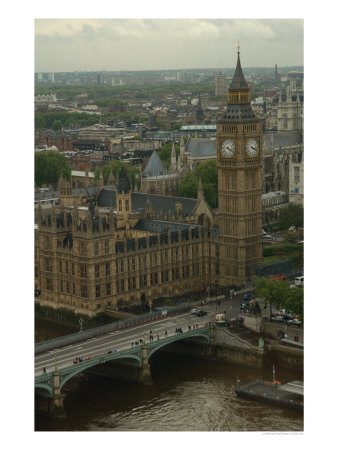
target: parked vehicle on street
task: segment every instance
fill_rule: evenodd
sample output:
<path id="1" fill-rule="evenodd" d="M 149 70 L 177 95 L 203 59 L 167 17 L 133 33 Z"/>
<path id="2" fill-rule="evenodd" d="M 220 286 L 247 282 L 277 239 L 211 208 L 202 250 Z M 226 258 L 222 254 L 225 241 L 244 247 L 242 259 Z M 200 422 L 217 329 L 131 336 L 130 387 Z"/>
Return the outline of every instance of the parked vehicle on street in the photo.
<path id="1" fill-rule="evenodd" d="M 292 320 L 288 320 L 287 323 L 289 325 L 293 326 L 300 327 L 302 326 L 302 322 L 300 320 L 296 319 L 290 319 Z"/>
<path id="2" fill-rule="evenodd" d="M 265 235 L 261 237 L 265 240 L 272 240 L 272 236 L 267 234 L 265 234 Z"/>
<path id="3" fill-rule="evenodd" d="M 244 293 L 243 299 L 246 300 L 250 300 L 254 298 L 254 295 L 251 293 L 246 293 L 245 295 Z"/>
<path id="4" fill-rule="evenodd" d="M 196 308 L 192 308 L 190 312 L 193 314 L 197 314 L 200 310 Z"/>
<path id="5" fill-rule="evenodd" d="M 296 277 L 294 281 L 295 286 L 299 287 L 303 287 L 304 285 L 304 276 L 298 276 L 300 277 Z"/>
<path id="6" fill-rule="evenodd" d="M 277 276 L 272 278 L 271 278 L 268 280 L 273 281 L 279 280 L 283 281 L 286 281 L 286 277 L 284 276 Z"/>
<path id="7" fill-rule="evenodd" d="M 198 317 L 199 317 L 203 316 L 207 314 L 207 311 L 203 310 L 201 310 L 195 315 Z"/>
<path id="8" fill-rule="evenodd" d="M 275 315 L 273 316 L 271 316 L 270 321 L 273 322 L 284 323 L 284 321 L 283 316 Z"/>
<path id="9" fill-rule="evenodd" d="M 248 303 L 241 303 L 240 306 L 240 310 L 246 310 L 250 308 L 250 304 Z"/>
<path id="10" fill-rule="evenodd" d="M 283 315 L 283 319 L 286 321 L 292 320 L 295 319 L 295 316 L 291 314 L 286 313 L 288 314 Z"/>

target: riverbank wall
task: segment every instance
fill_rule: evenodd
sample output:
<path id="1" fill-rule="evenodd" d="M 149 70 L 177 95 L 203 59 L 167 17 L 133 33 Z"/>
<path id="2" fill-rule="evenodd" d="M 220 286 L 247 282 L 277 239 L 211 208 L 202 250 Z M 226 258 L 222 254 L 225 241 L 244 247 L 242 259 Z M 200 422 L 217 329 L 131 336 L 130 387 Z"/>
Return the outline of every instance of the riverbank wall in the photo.
<path id="1" fill-rule="evenodd" d="M 304 363 L 303 349 L 294 348 L 283 345 L 279 345 L 277 341 L 264 346 L 260 348 L 258 345 L 254 345 L 225 328 L 216 326 L 212 330 L 212 337 L 207 356 L 210 359 L 241 365 L 248 367 L 261 368 L 269 367 L 273 364 L 277 367 L 302 371 Z"/>

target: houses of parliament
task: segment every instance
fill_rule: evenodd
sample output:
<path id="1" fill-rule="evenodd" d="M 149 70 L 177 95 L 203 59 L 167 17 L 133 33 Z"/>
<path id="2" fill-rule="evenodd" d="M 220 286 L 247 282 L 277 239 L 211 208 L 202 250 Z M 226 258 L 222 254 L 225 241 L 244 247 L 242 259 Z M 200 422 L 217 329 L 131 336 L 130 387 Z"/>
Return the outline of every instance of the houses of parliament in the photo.
<path id="1" fill-rule="evenodd" d="M 35 289 L 40 292 L 39 301 L 41 305 L 57 308 L 68 308 L 77 313 L 93 316 L 109 308 L 118 309 L 124 306 L 146 302 L 155 298 L 191 292 L 202 286 L 241 287 L 248 282 L 256 266 L 262 263 L 262 157 L 262 123 L 251 108 L 250 89 L 244 77 L 238 52 L 236 69 L 228 91 L 228 103 L 226 111 L 218 120 L 216 141 L 218 177 L 218 211 L 212 211 L 205 200 L 200 182 L 197 199 L 152 194 L 133 191 L 127 173 L 122 169 L 115 184 L 104 185 L 102 175 L 95 186 L 73 188 L 70 182 L 60 179 L 58 188 L 60 199 L 60 205 L 47 208 L 37 207 L 37 223 L 35 241 Z"/>

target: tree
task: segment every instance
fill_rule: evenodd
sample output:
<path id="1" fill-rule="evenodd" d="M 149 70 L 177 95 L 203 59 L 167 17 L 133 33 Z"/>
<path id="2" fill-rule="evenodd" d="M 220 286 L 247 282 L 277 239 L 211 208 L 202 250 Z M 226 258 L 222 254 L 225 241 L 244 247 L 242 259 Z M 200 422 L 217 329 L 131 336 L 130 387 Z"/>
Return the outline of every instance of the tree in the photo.
<path id="1" fill-rule="evenodd" d="M 205 198 L 209 205 L 213 208 L 217 208 L 218 204 L 218 172 L 216 162 L 216 160 L 208 160 L 199 164 L 196 170 L 196 175 L 198 179 L 201 178 L 202 185 Z"/>
<path id="2" fill-rule="evenodd" d="M 182 197 L 193 198 L 197 198 L 197 193 L 198 179 L 192 173 L 188 173 L 183 179 L 179 185 L 178 194 Z"/>
<path id="3" fill-rule="evenodd" d="M 44 184 L 50 185 L 56 185 L 61 175 L 66 179 L 69 180 L 71 179 L 71 168 L 65 156 L 59 153 L 55 152 L 35 152 L 35 182 L 36 186 L 40 187 Z"/>
<path id="4" fill-rule="evenodd" d="M 264 299 L 264 301 L 268 303 L 270 307 L 270 316 L 272 311 L 272 305 L 278 308 L 282 306 L 288 298 L 289 292 L 289 288 L 286 282 L 281 280 L 272 280 L 262 277 L 261 277 L 254 280 L 255 290 L 256 295 L 260 298 Z"/>
<path id="5" fill-rule="evenodd" d="M 55 120 L 52 125 L 52 128 L 54 131 L 62 129 L 62 121 L 60 120 Z"/>
<path id="6" fill-rule="evenodd" d="M 296 287 L 298 288 L 294 289 L 289 289 L 289 295 L 284 305 L 285 309 L 292 311 L 295 315 L 300 316 L 301 320 L 303 320 L 304 310 L 304 292 L 303 288 Z"/>
<path id="7" fill-rule="evenodd" d="M 271 311 L 272 305 L 278 308 L 283 308 L 303 317 L 303 288 L 291 289 L 286 281 L 278 280 L 273 280 L 262 277 L 254 279 L 255 291 L 257 296 L 265 300 L 270 306 L 270 315 Z"/>
<path id="8" fill-rule="evenodd" d="M 164 165 L 167 169 L 169 169 L 171 164 L 171 157 L 172 143 L 167 143 L 162 146 L 161 150 L 158 154 Z M 175 144 L 176 158 L 179 154 L 179 150 L 180 152 L 179 146 L 178 144 Z"/>
<path id="9" fill-rule="evenodd" d="M 279 218 L 274 227 L 278 230 L 283 230 L 288 229 L 291 225 L 299 226 L 303 226 L 304 216 L 303 206 L 293 203 L 289 203 L 286 207 L 282 208 L 280 212 Z"/>
<path id="10" fill-rule="evenodd" d="M 44 129 L 46 126 L 46 121 L 42 114 L 38 113 L 36 113 L 35 116 L 35 129 Z"/>
<path id="11" fill-rule="evenodd" d="M 215 184 L 217 187 L 218 181 L 218 172 L 215 158 L 211 160 L 208 160 L 203 162 L 199 164 L 196 170 L 196 174 L 198 178 L 201 178 L 202 182 L 206 184 L 209 183 Z"/>

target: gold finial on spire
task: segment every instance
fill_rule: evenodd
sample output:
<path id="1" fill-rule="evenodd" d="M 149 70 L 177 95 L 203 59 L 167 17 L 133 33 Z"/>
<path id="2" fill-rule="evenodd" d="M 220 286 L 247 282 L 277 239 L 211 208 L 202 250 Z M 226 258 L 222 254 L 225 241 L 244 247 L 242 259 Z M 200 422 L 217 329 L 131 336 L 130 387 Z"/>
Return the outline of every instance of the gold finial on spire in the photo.
<path id="1" fill-rule="evenodd" d="M 238 40 L 237 50 L 238 50 L 237 52 L 239 55 L 240 51 L 240 45 Z"/>

